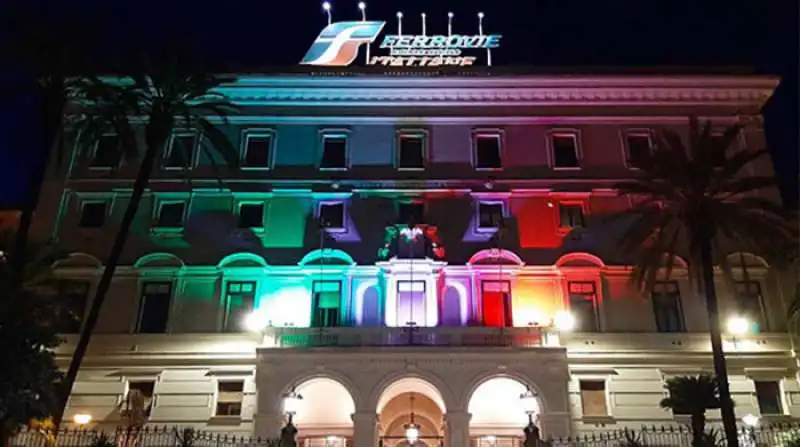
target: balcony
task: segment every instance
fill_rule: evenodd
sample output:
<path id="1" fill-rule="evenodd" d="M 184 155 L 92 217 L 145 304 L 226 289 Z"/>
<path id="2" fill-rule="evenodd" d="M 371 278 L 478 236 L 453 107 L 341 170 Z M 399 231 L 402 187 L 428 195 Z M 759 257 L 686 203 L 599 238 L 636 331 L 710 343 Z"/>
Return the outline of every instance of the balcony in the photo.
<path id="1" fill-rule="evenodd" d="M 506 328 L 469 327 L 465 328 L 453 327 L 415 327 L 386 327 L 356 328 L 348 327 L 326 328 L 269 328 L 265 330 L 264 348 L 356 347 L 492 347 L 535 348 L 551 346 L 558 346 L 557 337 L 541 327 Z"/>

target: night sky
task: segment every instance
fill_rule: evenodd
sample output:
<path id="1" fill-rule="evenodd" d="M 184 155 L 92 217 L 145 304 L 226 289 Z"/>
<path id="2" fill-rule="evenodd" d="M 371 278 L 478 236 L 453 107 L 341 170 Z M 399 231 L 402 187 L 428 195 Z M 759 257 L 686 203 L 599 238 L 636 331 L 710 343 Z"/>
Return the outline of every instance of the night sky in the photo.
<path id="1" fill-rule="evenodd" d="M 762 72 L 784 76 L 783 83 L 765 111 L 768 142 L 790 204 L 797 206 L 798 175 L 798 1 L 786 0 L 605 0 L 601 1 L 581 0 L 367 0 L 367 19 L 387 20 L 387 30 L 396 29 L 395 12 L 404 12 L 404 33 L 420 32 L 422 11 L 428 15 L 427 31 L 446 33 L 447 11 L 455 12 L 454 32 L 476 33 L 478 11 L 485 12 L 484 32 L 503 34 L 502 47 L 493 53 L 494 66 L 672 66 L 745 65 Z M 224 66 L 257 68 L 296 65 L 327 20 L 318 0 L 232 0 L 222 1 L 150 0 L 122 1 L 80 0 L 10 0 L 5 6 L 33 5 L 43 19 L 54 26 L 93 36 L 94 46 L 86 50 L 98 60 L 144 48 L 161 46 L 171 40 L 189 41 L 209 59 Z M 12 207 L 20 202 L 31 157 L 43 149 L 37 137 L 35 102 L 30 98 L 9 99 L 0 94 L 0 207 Z M 332 0 L 334 20 L 360 20 L 356 0 Z M 0 19 L 0 40 L 12 40 L 16 29 L 25 26 L 17 13 L 4 11 Z M 8 92 L 8 79 L 18 75 L 15 62 L 0 57 L 0 81 Z"/>

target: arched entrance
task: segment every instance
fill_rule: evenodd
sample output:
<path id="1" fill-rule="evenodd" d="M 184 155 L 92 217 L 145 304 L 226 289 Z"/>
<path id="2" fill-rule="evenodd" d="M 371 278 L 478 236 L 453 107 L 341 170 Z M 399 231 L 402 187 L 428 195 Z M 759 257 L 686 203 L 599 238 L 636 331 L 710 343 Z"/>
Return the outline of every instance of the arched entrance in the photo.
<path id="1" fill-rule="evenodd" d="M 304 381 L 295 387 L 294 391 L 300 398 L 294 402 L 295 410 L 293 421 L 298 430 L 298 445 L 312 447 L 339 447 L 345 445 L 347 439 L 352 437 L 353 433 L 352 422 L 352 415 L 355 411 L 355 405 L 353 397 L 346 387 L 334 379 L 326 377 L 319 377 Z"/>
<path id="2" fill-rule="evenodd" d="M 539 399 L 527 386 L 517 379 L 507 376 L 494 376 L 484 381 L 475 389 L 470 397 L 468 405 L 468 411 L 471 415 L 470 424 L 470 436 L 477 441 L 478 447 L 503 447 L 519 445 L 524 435 L 524 428 L 529 424 L 529 414 L 535 422 L 541 413 L 541 405 Z"/>
<path id="3" fill-rule="evenodd" d="M 377 412 L 379 418 L 380 436 L 383 447 L 401 447 L 410 445 L 408 437 L 410 427 L 415 427 L 418 433 L 418 439 L 412 444 L 419 446 L 435 447 L 443 444 L 444 436 L 444 415 L 446 411 L 444 400 L 437 388 L 425 380 L 417 378 L 403 378 L 386 387 L 378 401 Z"/>

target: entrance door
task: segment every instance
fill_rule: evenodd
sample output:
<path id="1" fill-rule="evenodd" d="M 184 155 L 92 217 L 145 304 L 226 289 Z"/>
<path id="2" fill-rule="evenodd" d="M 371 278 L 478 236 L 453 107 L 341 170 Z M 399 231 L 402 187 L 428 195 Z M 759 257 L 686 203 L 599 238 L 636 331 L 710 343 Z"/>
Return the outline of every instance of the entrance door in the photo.
<path id="1" fill-rule="evenodd" d="M 484 281 L 482 284 L 482 307 L 483 325 L 487 327 L 508 327 L 512 326 L 510 295 L 508 282 L 504 281 Z"/>
<path id="2" fill-rule="evenodd" d="M 410 324 L 416 326 L 427 326 L 426 309 L 426 289 L 424 281 L 398 281 L 397 286 L 397 326 L 405 326 Z"/>

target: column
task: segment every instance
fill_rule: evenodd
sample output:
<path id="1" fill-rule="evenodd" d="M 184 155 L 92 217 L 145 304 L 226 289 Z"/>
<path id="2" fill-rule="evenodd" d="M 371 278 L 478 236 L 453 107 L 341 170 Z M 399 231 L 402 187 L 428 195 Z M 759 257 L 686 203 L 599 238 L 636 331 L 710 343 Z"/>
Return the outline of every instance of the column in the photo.
<path id="1" fill-rule="evenodd" d="M 378 439 L 377 433 L 378 421 L 378 417 L 376 413 L 372 412 L 357 412 L 352 414 L 354 439 L 354 447 L 376 447 Z"/>
<path id="2" fill-rule="evenodd" d="M 541 433 L 542 439 L 548 439 L 552 437 L 565 437 L 570 436 L 570 414 L 566 412 L 551 412 L 540 416 L 540 422 L 539 426 Z"/>
<path id="3" fill-rule="evenodd" d="M 447 426 L 446 437 L 446 442 L 449 447 L 468 447 L 470 444 L 469 423 L 471 418 L 471 414 L 463 411 L 450 411 L 445 416 L 445 421 Z"/>
<path id="4" fill-rule="evenodd" d="M 254 433 L 257 438 L 266 439 L 277 439 L 280 437 L 280 433 L 284 420 L 284 413 L 266 412 L 259 412 L 254 417 Z"/>

